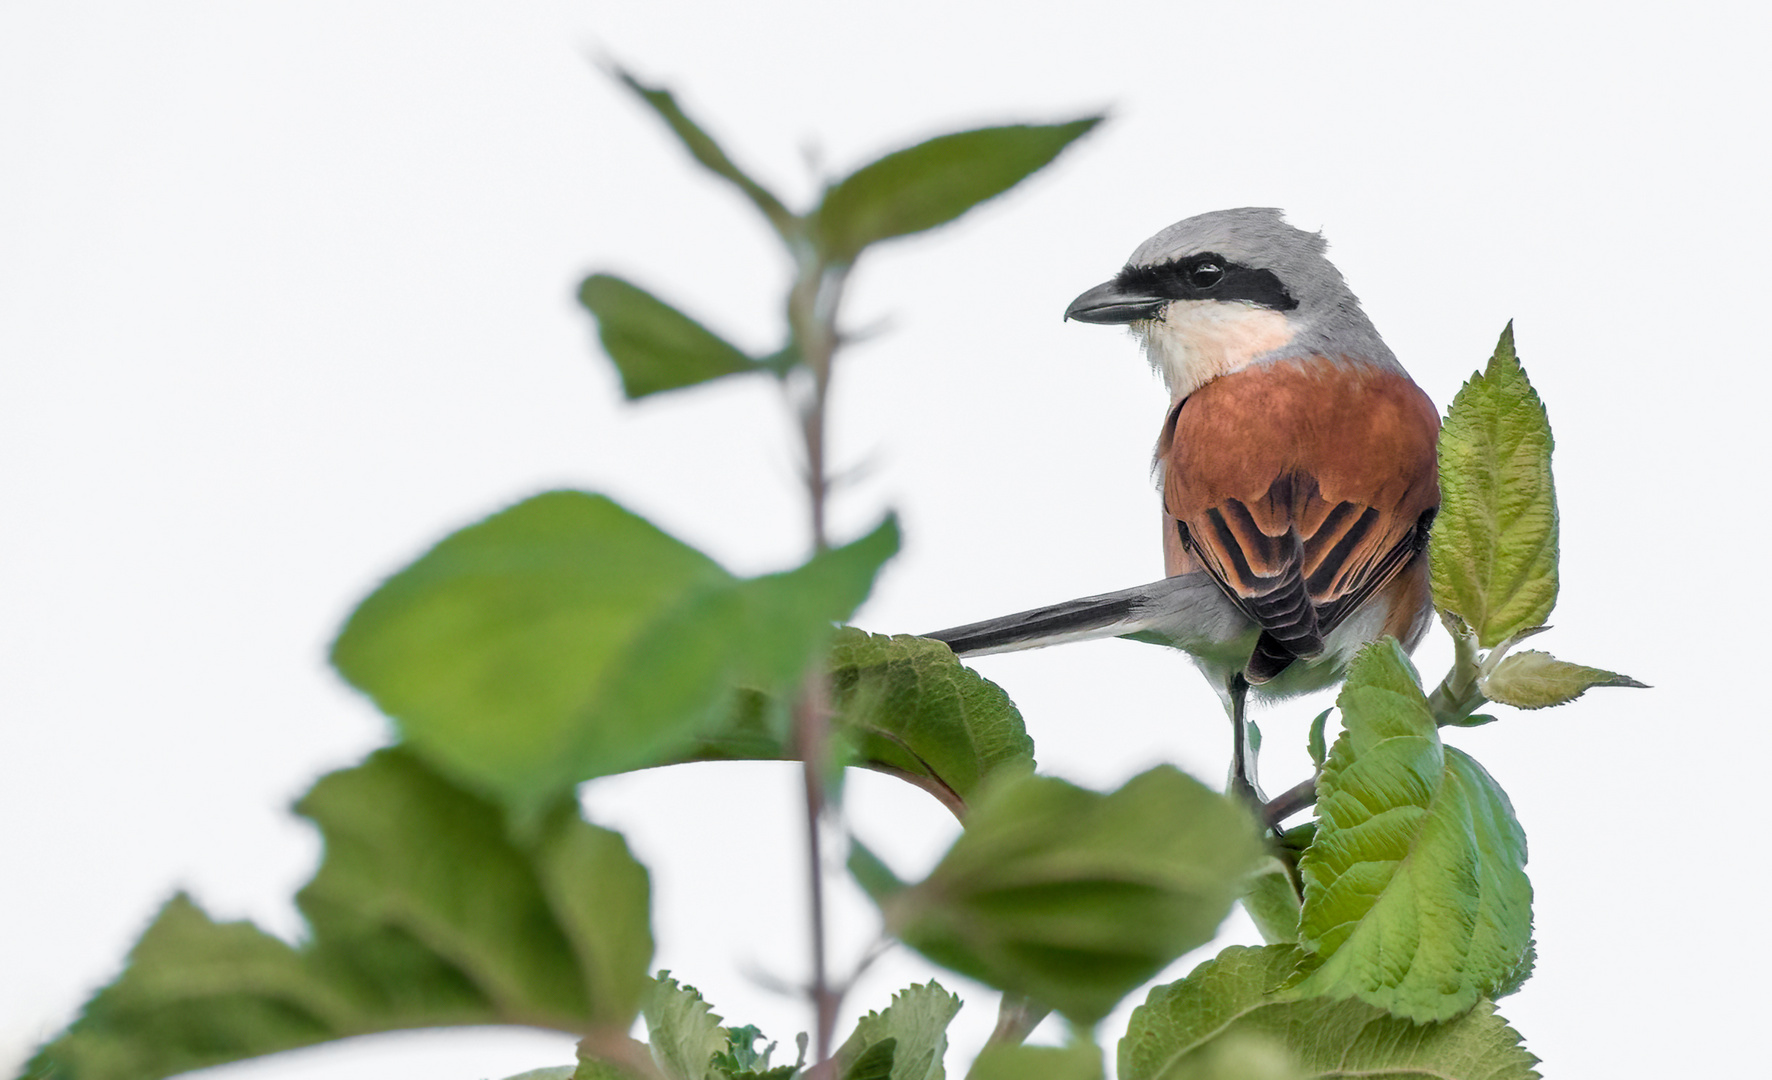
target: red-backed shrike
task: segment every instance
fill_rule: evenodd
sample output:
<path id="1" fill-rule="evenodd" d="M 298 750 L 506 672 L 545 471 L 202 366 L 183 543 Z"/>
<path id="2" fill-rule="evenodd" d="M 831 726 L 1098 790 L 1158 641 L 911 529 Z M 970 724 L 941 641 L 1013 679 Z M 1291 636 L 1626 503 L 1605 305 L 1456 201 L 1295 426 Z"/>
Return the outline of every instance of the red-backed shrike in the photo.
<path id="1" fill-rule="evenodd" d="M 1162 495 L 1165 578 L 1155 583 L 929 634 L 963 655 L 979 655 L 1112 635 L 1155 641 L 1186 650 L 1224 696 L 1234 728 L 1233 781 L 1259 798 L 1243 713 L 1248 690 L 1279 698 L 1337 682 L 1360 646 L 1387 634 L 1413 650 L 1433 616 L 1425 546 L 1439 500 L 1436 460 L 1438 412 L 1385 345 L 1336 268 L 1325 258 L 1323 237 L 1288 226 L 1277 209 L 1243 208 L 1207 213 L 1172 225 L 1141 244 L 1115 278 L 1080 295 L 1065 312 L 1068 320 L 1129 326 L 1169 389 L 1171 402 L 1156 445 L 1155 470 Z"/>

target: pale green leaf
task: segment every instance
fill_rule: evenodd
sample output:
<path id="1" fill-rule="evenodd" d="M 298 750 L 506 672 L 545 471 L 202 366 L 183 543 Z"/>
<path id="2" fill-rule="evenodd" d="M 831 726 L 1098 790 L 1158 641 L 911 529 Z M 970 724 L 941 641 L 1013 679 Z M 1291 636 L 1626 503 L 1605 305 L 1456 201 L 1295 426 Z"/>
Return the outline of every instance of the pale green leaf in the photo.
<path id="1" fill-rule="evenodd" d="M 631 400 L 664 391 L 700 384 L 723 376 L 767 370 L 761 364 L 690 317 L 638 287 L 612 275 L 598 274 L 586 278 L 579 291 L 580 302 L 596 317 L 600 341 L 619 371 L 626 397 Z"/>
<path id="2" fill-rule="evenodd" d="M 1412 668 L 1393 638 L 1361 650 L 1338 701 L 1344 725 L 1318 782 L 1318 832 L 1298 864 L 1305 889 L 1299 939 L 1310 953 L 1293 988 L 1294 996 L 1354 997 L 1415 1021 L 1445 1020 L 1514 984 L 1530 946 L 1532 890 L 1524 872 L 1526 842 L 1506 795 L 1473 759 L 1443 744 Z"/>
<path id="3" fill-rule="evenodd" d="M 1442 505 L 1432 531 L 1430 555 L 1435 603 L 1443 610 L 1457 614 L 1472 628 L 1483 648 L 1492 648 L 1517 631 L 1544 623 L 1557 600 L 1558 519 L 1551 469 L 1552 437 L 1545 409 L 1516 358 L 1510 322 L 1483 374 L 1474 374 L 1457 395 L 1439 435 L 1439 459 Z"/>
<path id="4" fill-rule="evenodd" d="M 1485 1000 L 1447 1022 L 1418 1024 L 1357 1000 L 1287 1000 L 1273 992 L 1300 961 L 1300 951 L 1292 946 L 1230 947 L 1200 966 L 1184 980 L 1154 989 L 1132 1016 L 1118 1051 L 1120 1080 L 1316 1080 L 1387 1077 L 1410 1080 L 1534 1080 L 1536 1059 L 1520 1045 L 1520 1038 Z"/>
<path id="5" fill-rule="evenodd" d="M 943 1080 L 947 1045 L 946 1028 L 961 1007 L 960 999 L 932 981 L 926 984 L 914 985 L 896 994 L 886 1009 L 866 1014 L 835 1054 L 839 1073 L 848 1073 L 874 1047 L 889 1040 L 894 1043 L 890 1061 L 890 1080 Z"/>
<path id="6" fill-rule="evenodd" d="M 693 987 L 679 984 L 667 971 L 660 971 L 643 1006 L 652 1058 L 666 1080 L 707 1080 L 715 1055 L 726 1051 L 729 1044 L 728 1033 L 721 1025 L 721 1019 Z"/>
<path id="7" fill-rule="evenodd" d="M 875 160 L 832 186 L 813 215 L 813 234 L 827 260 L 840 264 L 851 263 L 865 247 L 883 240 L 927 230 L 953 220 L 974 206 L 1004 192 L 1052 161 L 1064 148 L 1099 123 L 1099 116 L 1054 125 L 1015 125 L 980 129 L 939 136 Z"/>
<path id="8" fill-rule="evenodd" d="M 1003 990 L 1026 995 L 1086 1025 L 1099 1021 L 1123 996 L 1187 950 L 1209 941 L 1261 856 L 1255 825 L 1245 808 L 1170 767 L 1159 767 L 1105 796 L 1052 778 L 1026 776 L 988 785 L 966 818 L 966 831 L 925 881 L 887 897 L 883 905 L 889 929 L 932 960 Z"/>
<path id="9" fill-rule="evenodd" d="M 500 808 L 454 785 L 402 749 L 379 751 L 361 766 L 324 777 L 297 807 L 319 825 L 326 847 L 321 867 L 296 900 L 309 925 L 309 939 L 295 948 L 245 923 L 217 924 L 181 894 L 167 905 L 138 942 L 121 977 L 94 996 L 70 1030 L 40 1052 L 29 1073 L 89 1080 L 147 1080 L 361 1034 L 426 1027 L 503 1024 L 543 1027 L 584 1035 L 622 1033 L 634 1018 L 651 951 L 646 875 L 617 836 L 583 822 L 569 800 L 555 804 L 525 841 L 516 840 Z"/>
<path id="10" fill-rule="evenodd" d="M 1586 690 L 1596 687 L 1622 687 L 1647 688 L 1643 683 L 1621 674 L 1559 660 L 1541 651 L 1527 650 L 1506 655 L 1492 673 L 1479 681 L 1482 691 L 1489 700 L 1523 709 L 1534 709 L 1563 704 L 1580 697 Z"/>

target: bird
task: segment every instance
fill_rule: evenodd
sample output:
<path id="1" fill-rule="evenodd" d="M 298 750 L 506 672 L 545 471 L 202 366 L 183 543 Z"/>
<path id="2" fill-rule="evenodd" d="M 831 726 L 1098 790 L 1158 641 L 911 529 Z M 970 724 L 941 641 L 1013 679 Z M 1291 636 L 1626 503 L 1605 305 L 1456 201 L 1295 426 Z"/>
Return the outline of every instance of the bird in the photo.
<path id="1" fill-rule="evenodd" d="M 1157 437 L 1152 472 L 1161 497 L 1164 579 L 931 633 L 962 658 L 1111 636 L 1150 641 L 1182 649 L 1213 684 L 1231 716 L 1233 744 L 1229 786 L 1253 802 L 1263 802 L 1246 716 L 1248 697 L 1283 698 L 1336 684 L 1362 646 L 1388 635 L 1412 652 L 1433 619 L 1426 546 L 1440 499 L 1437 471 L 1438 410 L 1387 347 L 1337 268 L 1328 260 L 1323 235 L 1291 226 L 1278 208 L 1248 207 L 1203 213 L 1168 226 L 1140 244 L 1114 278 L 1081 294 L 1066 308 L 1066 321 L 1129 327 L 1171 399 Z"/>

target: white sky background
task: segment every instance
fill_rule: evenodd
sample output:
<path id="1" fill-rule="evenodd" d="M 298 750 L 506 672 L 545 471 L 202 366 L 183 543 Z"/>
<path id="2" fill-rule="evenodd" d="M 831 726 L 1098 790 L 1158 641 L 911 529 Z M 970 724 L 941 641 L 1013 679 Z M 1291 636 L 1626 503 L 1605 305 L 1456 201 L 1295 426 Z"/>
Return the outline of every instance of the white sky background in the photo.
<path id="1" fill-rule="evenodd" d="M 60 1029 L 175 887 L 190 888 L 214 915 L 300 932 L 290 897 L 313 869 L 318 841 L 285 807 L 323 771 L 350 764 L 387 738 L 386 724 L 324 665 L 329 639 L 358 599 L 448 531 L 554 485 L 607 492 L 743 573 L 785 567 L 803 552 L 793 444 L 771 384 L 725 385 L 626 406 L 573 293 L 584 272 L 621 272 L 757 351 L 773 349 L 784 265 L 763 225 L 584 57 L 601 49 L 670 88 L 758 175 L 803 204 L 823 175 L 945 129 L 1112 109 L 1114 119 L 1032 183 L 949 229 L 870 255 L 852 289 L 851 324 L 888 324 L 839 371 L 834 414 L 839 466 L 869 466 L 836 507 L 846 537 L 896 507 L 908 539 L 859 621 L 875 631 L 921 631 L 1144 581 L 1161 573 L 1155 495 L 1144 472 L 1166 399 L 1123 333 L 1059 321 L 1072 297 L 1111 275 L 1140 240 L 1176 219 L 1223 206 L 1276 205 L 1316 229 L 1399 357 L 1443 408 L 1510 317 L 1557 434 L 1564 591 L 1543 648 L 1654 683 L 1451 735 L 1507 788 L 1531 840 L 1539 973 L 1501 1008 L 1555 1077 L 1720 1074 L 1757 1049 L 1767 997 L 1757 961 L 1769 877 L 1754 838 L 1771 741 L 1755 691 L 1764 587 L 1767 189 L 1764 7 L 1573 5 L 1385 5 L 1354 14 L 1325 5 L 358 4 L 17 3 L 0 10 L 0 900 L 0 1062 Z M 659 957 L 735 1023 L 756 1022 L 786 1046 L 810 1018 L 746 974 L 804 972 L 799 828 L 790 766 L 701 766 L 590 785 L 593 818 L 622 829 L 653 872 Z M 1216 782 L 1229 746 L 1211 690 L 1176 653 L 1114 641 L 978 663 L 1022 705 L 1044 770 L 1102 788 L 1166 759 Z M 473 1080 L 571 1060 L 563 1036 L 474 1032 L 370 1039 L 215 1071 L 234 1080 L 408 1076 Z M 939 807 L 895 781 L 862 776 L 850 788 L 855 828 L 910 874 L 933 862 L 953 831 Z M 892 988 L 934 974 L 966 996 L 949 1065 L 962 1068 L 990 1028 L 993 998 L 901 951 L 870 973 L 849 1007 L 881 1008 Z M 1301 700 L 1266 714 L 1270 789 L 1303 777 L 1303 728 L 1323 702 Z M 872 911 L 852 896 L 835 915 L 849 953 L 874 933 Z M 1450 652 L 1438 630 L 1416 659 L 1437 680 Z M 1257 937 L 1239 916 L 1220 944 Z"/>

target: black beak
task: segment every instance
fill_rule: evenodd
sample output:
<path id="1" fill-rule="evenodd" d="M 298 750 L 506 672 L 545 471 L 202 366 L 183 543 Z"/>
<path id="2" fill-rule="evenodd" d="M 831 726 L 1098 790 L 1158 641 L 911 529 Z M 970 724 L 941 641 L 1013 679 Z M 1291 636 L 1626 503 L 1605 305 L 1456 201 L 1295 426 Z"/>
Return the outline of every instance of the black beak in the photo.
<path id="1" fill-rule="evenodd" d="M 1098 324 L 1126 324 L 1159 316 L 1169 299 L 1124 291 L 1111 281 L 1086 291 L 1071 303 L 1065 313 L 1065 319 Z"/>

